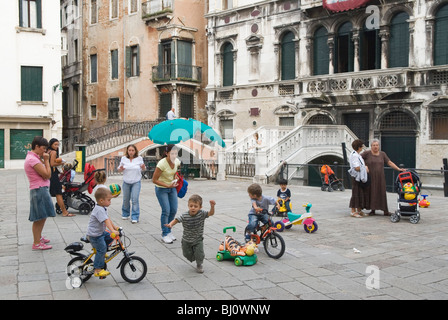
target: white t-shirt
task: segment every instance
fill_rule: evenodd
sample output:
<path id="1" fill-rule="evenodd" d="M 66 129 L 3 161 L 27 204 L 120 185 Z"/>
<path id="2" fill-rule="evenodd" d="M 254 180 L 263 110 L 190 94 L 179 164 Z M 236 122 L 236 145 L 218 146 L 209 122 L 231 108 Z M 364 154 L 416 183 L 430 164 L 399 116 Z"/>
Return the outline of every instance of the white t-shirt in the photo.
<path id="1" fill-rule="evenodd" d="M 141 174 L 141 165 L 144 164 L 143 159 L 141 156 L 135 157 L 137 158 L 130 159 L 125 156 L 123 156 L 120 162 L 119 167 L 123 166 L 124 167 L 123 174 L 123 181 L 129 184 L 132 184 L 140 181 L 142 177 Z"/>

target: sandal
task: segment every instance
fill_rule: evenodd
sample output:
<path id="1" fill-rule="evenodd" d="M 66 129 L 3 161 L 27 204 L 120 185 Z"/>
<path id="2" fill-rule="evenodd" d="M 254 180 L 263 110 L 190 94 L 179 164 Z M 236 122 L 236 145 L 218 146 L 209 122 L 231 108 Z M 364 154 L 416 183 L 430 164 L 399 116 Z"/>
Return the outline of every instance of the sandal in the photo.
<path id="1" fill-rule="evenodd" d="M 62 214 L 62 217 L 73 217 L 76 215 L 68 212 L 66 214 Z"/>
<path id="2" fill-rule="evenodd" d="M 357 212 L 351 212 L 351 214 L 349 214 L 353 217 L 360 218 L 363 216 L 359 215 L 359 213 Z"/>

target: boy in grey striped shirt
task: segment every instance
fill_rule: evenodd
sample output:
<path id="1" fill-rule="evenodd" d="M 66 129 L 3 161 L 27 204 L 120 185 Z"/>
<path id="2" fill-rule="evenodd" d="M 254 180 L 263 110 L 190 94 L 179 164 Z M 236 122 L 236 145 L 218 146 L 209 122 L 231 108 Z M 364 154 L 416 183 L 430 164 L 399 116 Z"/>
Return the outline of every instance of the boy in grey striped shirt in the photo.
<path id="1" fill-rule="evenodd" d="M 197 272 L 203 273 L 203 261 L 205 257 L 203 246 L 203 236 L 205 219 L 214 214 L 214 208 L 216 203 L 214 200 L 210 200 L 211 209 L 208 211 L 202 210 L 202 199 L 199 195 L 195 194 L 188 199 L 188 211 L 179 215 L 168 224 L 164 225 L 169 228 L 171 228 L 179 222 L 183 224 L 182 249 L 184 257 L 188 259 L 191 262 L 196 261 L 197 265 Z"/>

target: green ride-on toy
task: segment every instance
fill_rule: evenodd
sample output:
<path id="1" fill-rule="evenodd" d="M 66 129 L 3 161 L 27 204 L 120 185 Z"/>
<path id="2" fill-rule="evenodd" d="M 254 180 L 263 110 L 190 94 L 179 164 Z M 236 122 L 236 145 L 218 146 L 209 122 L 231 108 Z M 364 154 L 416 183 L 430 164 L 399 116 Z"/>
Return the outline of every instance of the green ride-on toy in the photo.
<path id="1" fill-rule="evenodd" d="M 251 241 L 243 245 L 238 242 L 231 236 L 227 235 L 224 240 L 221 244 L 217 253 L 216 257 L 217 261 L 230 260 L 234 260 L 235 266 L 250 266 L 255 264 L 258 260 L 257 255 L 254 253 L 258 252 L 257 245 Z M 236 229 L 233 225 L 232 227 L 227 227 L 223 229 L 223 233 L 225 234 L 227 230 L 232 229 L 235 234 Z"/>

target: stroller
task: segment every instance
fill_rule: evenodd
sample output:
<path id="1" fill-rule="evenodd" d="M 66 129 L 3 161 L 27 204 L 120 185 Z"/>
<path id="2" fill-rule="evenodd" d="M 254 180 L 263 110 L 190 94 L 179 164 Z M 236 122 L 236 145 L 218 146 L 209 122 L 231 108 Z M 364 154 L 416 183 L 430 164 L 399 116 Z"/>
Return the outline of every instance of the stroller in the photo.
<path id="1" fill-rule="evenodd" d="M 344 185 L 342 180 L 337 178 L 334 172 L 329 165 L 323 165 L 320 169 L 321 180 L 322 182 L 321 190 L 324 191 L 332 192 L 339 189 L 340 191 L 344 191 L 345 189 Z"/>
<path id="2" fill-rule="evenodd" d="M 67 170 L 60 174 L 59 179 L 66 191 L 62 193 L 64 204 L 67 208 L 73 208 L 80 211 L 78 213 L 87 215 L 92 211 L 95 206 L 95 201 L 90 198 L 87 194 L 84 194 L 85 190 L 92 194 L 93 189 L 96 184 L 94 177 L 95 172 L 106 170 L 104 169 L 97 169 L 91 164 L 87 163 L 85 166 L 84 175 L 84 181 L 80 183 L 71 182 L 71 170 Z M 55 209 L 56 207 L 56 213 L 61 214 L 62 210 L 56 202 Z M 77 160 L 74 160 L 73 169 L 76 169 L 78 162 Z"/>
<path id="3" fill-rule="evenodd" d="M 416 172 L 412 171 L 404 171 L 399 174 L 396 180 L 395 185 L 396 191 L 398 195 L 397 206 L 397 210 L 390 217 L 391 221 L 395 223 L 400 221 L 401 216 L 410 216 L 410 222 L 414 224 L 419 223 L 420 217 L 418 202 L 418 196 L 421 190 L 422 185 L 419 177 Z"/>

